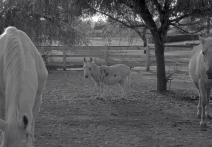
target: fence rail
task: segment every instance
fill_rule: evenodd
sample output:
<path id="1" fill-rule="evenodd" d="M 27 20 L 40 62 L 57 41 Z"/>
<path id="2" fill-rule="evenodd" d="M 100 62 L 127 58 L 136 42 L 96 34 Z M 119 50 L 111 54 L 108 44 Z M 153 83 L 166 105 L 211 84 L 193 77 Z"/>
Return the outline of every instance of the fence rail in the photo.
<path id="1" fill-rule="evenodd" d="M 40 51 L 43 56 L 46 63 L 47 67 L 52 68 L 62 68 L 64 69 L 74 67 L 81 67 L 83 63 L 83 57 L 95 57 L 97 64 L 103 64 L 110 65 L 120 63 L 126 64 L 131 67 L 140 66 L 145 66 L 147 67 L 155 64 L 154 46 L 150 46 L 147 48 L 140 46 L 71 46 L 73 47 L 65 46 L 37 46 L 38 50 Z M 187 64 L 192 50 L 192 46 L 188 45 L 167 45 L 165 48 L 165 59 L 167 65 L 174 65 L 178 64 L 181 65 Z"/>

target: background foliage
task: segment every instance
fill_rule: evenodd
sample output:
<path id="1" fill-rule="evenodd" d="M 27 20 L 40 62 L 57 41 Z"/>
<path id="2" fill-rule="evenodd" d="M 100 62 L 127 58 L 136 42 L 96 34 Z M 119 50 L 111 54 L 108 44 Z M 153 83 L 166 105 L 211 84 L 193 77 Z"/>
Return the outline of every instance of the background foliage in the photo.
<path id="1" fill-rule="evenodd" d="M 81 30 L 80 25 L 82 22 L 78 17 L 80 14 L 76 8 L 77 7 L 73 7 L 72 0 L 15 0 L 0 1 L 0 31 L 2 32 L 4 28 L 10 25 L 15 26 L 29 34 L 32 39 L 37 43 L 50 43 L 56 40 L 63 44 L 70 44 L 68 45 L 77 44 L 81 44 L 86 43 L 86 34 Z"/>

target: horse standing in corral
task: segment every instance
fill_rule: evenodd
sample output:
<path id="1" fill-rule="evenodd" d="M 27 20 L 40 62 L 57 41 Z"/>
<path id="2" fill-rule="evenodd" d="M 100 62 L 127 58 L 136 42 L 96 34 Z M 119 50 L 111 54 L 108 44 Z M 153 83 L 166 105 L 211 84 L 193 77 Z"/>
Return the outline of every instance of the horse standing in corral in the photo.
<path id="1" fill-rule="evenodd" d="M 34 45 L 29 37 L 22 31 L 14 27 L 7 27 L 4 32 L 0 37 L 0 44 L 1 48 L 0 51 L 0 111 L 0 128 L 3 132 L 3 139 L 1 147 L 33 147 L 35 118 L 39 111 L 42 98 L 42 92 L 45 86 L 48 74 L 44 63 L 40 54 Z"/>
<path id="2" fill-rule="evenodd" d="M 194 47 L 193 54 L 190 60 L 189 65 L 189 73 L 192 80 L 198 90 L 199 94 L 199 100 L 197 108 L 197 115 L 200 119 L 201 118 L 200 124 L 201 128 L 205 128 L 207 126 L 206 119 L 208 115 L 207 112 L 209 101 L 210 92 L 212 87 L 212 38 L 200 38 L 200 43 L 198 46 Z"/>
<path id="3" fill-rule="evenodd" d="M 112 85 L 119 84 L 121 88 L 123 97 L 127 95 L 126 90 L 127 92 L 126 86 L 129 86 L 129 81 L 130 69 L 131 68 L 126 65 L 122 64 L 116 64 L 111 66 L 107 66 L 105 65 L 99 66 L 94 62 L 93 58 L 89 58 L 89 60 L 88 61 L 85 57 L 83 63 L 84 63 L 83 67 L 84 71 L 84 77 L 86 78 L 91 77 L 94 81 L 98 89 L 98 97 L 103 97 L 103 93 L 104 85 Z"/>

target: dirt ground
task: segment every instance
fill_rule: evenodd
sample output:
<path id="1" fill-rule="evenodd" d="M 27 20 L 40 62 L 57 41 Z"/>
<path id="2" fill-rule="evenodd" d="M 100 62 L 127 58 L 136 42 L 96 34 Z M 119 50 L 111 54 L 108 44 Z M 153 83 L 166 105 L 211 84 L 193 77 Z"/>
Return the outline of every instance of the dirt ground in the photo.
<path id="1" fill-rule="evenodd" d="M 37 147 L 185 147 L 208 147 L 212 146 L 212 129 L 211 120 L 209 120 L 209 126 L 207 131 L 201 131 L 199 125 L 199 119 L 196 118 L 196 113 L 197 95 L 187 75 L 185 74 L 176 75 L 172 83 L 170 93 L 158 94 L 155 90 L 155 73 L 139 72 L 133 72 L 131 75 L 131 88 L 129 93 L 127 99 L 121 99 L 121 91 L 118 86 L 108 87 L 105 93 L 106 101 L 95 99 L 96 94 L 93 82 L 84 79 L 82 71 L 55 71 L 49 73 L 47 85 L 44 95 L 40 114 L 36 121 L 36 141 L 35 143 Z"/>

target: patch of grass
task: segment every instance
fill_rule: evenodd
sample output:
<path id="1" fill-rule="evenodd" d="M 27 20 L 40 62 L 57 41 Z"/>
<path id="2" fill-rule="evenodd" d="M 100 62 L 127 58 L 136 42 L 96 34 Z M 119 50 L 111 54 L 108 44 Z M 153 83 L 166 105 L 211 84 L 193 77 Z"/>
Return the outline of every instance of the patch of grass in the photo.
<path id="1" fill-rule="evenodd" d="M 179 89 L 175 89 L 173 90 L 169 90 L 168 92 L 168 90 L 161 93 L 159 93 L 155 90 L 151 90 L 150 92 L 154 92 L 158 94 L 160 94 L 167 97 L 171 99 L 179 100 L 180 101 L 184 101 L 191 102 L 193 103 L 199 99 L 199 97 L 194 91 L 186 90 Z"/>

